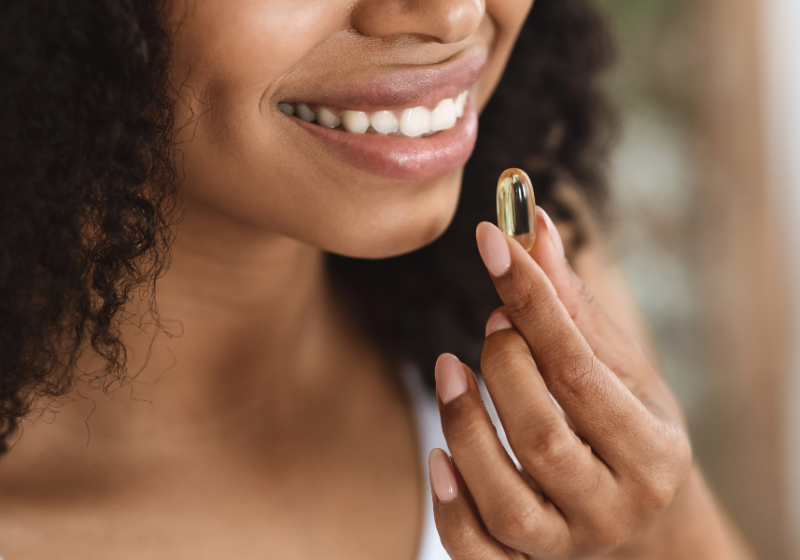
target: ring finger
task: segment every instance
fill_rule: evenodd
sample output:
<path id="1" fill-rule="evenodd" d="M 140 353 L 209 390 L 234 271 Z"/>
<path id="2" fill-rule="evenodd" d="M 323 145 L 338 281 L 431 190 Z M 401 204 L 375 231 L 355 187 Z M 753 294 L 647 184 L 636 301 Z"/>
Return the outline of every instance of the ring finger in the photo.
<path id="1" fill-rule="evenodd" d="M 573 528 L 580 528 L 578 534 L 600 530 L 598 512 L 612 511 L 621 498 L 618 485 L 611 471 L 569 427 L 563 415 L 557 408 L 532 358 L 525 339 L 508 323 L 508 327 L 490 333 L 485 342 L 481 363 L 483 378 L 507 435 L 511 447 L 520 463 L 541 488 L 545 495 L 557 505 Z"/>

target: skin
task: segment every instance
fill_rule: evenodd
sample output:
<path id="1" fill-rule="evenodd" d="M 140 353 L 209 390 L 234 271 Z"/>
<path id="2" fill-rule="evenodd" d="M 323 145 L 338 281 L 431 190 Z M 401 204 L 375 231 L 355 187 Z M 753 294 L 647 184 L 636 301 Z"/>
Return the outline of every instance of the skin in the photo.
<path id="1" fill-rule="evenodd" d="M 420 537 L 423 487 L 412 409 L 393 368 L 356 328 L 327 285 L 322 250 L 363 257 L 386 257 L 418 248 L 438 236 L 448 225 L 457 203 L 462 169 L 429 180 L 403 183 L 377 178 L 306 146 L 275 107 L 279 101 L 377 69 L 439 64 L 467 50 L 487 55 L 486 69 L 472 92 L 480 108 L 493 91 L 530 4 L 527 0 L 339 1 L 195 0 L 175 3 L 168 23 L 175 43 L 173 84 L 177 94 L 175 139 L 185 217 L 178 227 L 169 271 L 158 283 L 158 318 L 142 298 L 131 301 L 123 327 L 132 379 L 107 391 L 89 380 L 24 427 L 24 435 L 0 464 L 0 552 L 8 559 L 263 558 L 266 550 L 271 558 L 415 558 Z M 515 262 L 497 285 L 517 328 L 491 334 L 483 360 L 490 391 L 504 375 L 525 398 L 500 403 L 501 415 L 520 419 L 509 432 L 516 447 L 535 464 L 524 478 L 511 469 L 481 425 L 471 376 L 468 393 L 442 406 L 443 424 L 459 470 L 448 502 L 436 497 L 435 509 L 442 540 L 455 559 L 492 558 L 518 550 L 536 558 L 567 558 L 610 551 L 651 558 L 656 551 L 672 558 L 728 558 L 732 540 L 704 486 L 695 475 L 679 410 L 645 359 L 622 338 L 597 336 L 595 313 L 569 314 L 572 307 L 565 272 L 534 251 L 535 260 L 511 247 Z M 604 362 L 605 399 L 577 389 L 582 379 L 541 365 L 540 342 L 556 354 L 575 348 Z M 547 431 L 534 429 L 544 413 L 583 464 L 561 470 Z M 544 403 L 545 387 L 560 396 L 583 444 Z M 486 496 L 512 497 L 511 487 L 529 500 L 516 509 Z M 648 406 L 624 382 L 646 378 Z M 556 325 L 568 345 L 540 336 Z M 90 375 L 98 363 L 87 355 L 79 370 Z M 615 480 L 602 465 L 622 465 Z M 482 436 L 493 452 L 475 449 Z"/>
<path id="2" fill-rule="evenodd" d="M 742 558 L 750 555 L 729 536 L 696 469 L 692 468 L 691 449 L 679 406 L 637 342 L 609 316 L 567 264 L 559 233 L 541 209 L 537 210 L 537 240 L 528 255 L 518 243 L 485 222 L 477 230 L 478 246 L 505 306 L 495 311 L 488 321 L 480 369 L 521 468 L 519 472 L 503 448 L 487 416 L 472 372 L 452 355 L 442 355 L 436 365 L 437 389 L 445 436 L 453 456 L 452 464 L 442 450 L 433 450 L 430 459 L 435 514 L 444 545 L 453 558 L 580 558 L 599 555 L 610 558 Z M 702 530 L 695 533 L 691 520 L 700 521 Z M 554 406 L 551 393 L 562 408 Z"/>

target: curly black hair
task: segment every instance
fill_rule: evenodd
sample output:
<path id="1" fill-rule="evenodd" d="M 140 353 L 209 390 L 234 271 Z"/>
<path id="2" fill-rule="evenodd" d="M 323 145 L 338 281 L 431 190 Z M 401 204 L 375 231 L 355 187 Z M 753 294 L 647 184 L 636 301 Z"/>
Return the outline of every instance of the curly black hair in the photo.
<path id="1" fill-rule="evenodd" d="M 154 282 L 167 265 L 178 178 L 171 164 L 172 107 L 168 90 L 169 40 L 163 29 L 157 0 L 28 0 L 4 3 L 0 17 L 0 154 L 0 376 L 0 451 L 37 396 L 59 396 L 73 387 L 76 360 L 88 344 L 105 362 L 95 377 L 107 386 L 125 376 L 125 348 L 119 335 L 120 315 L 133 290 Z"/>
<path id="2" fill-rule="evenodd" d="M 82 376 L 109 389 L 126 378 L 126 351 L 119 330 L 123 309 L 136 289 L 148 294 L 154 307 L 155 280 L 168 268 L 172 226 L 179 217 L 178 176 L 172 164 L 173 96 L 169 86 L 170 42 L 164 27 L 160 0 L 29 0 L 3 3 L 0 13 L 0 179 L 0 452 L 37 397 L 65 395 Z M 494 180 L 505 167 L 524 166 L 531 172 L 539 201 L 558 212 L 551 193 L 560 180 L 570 177 L 599 205 L 606 193 L 604 169 L 612 118 L 597 77 L 613 60 L 613 47 L 602 16 L 591 0 L 537 0 L 497 93 L 483 115 L 477 149 L 466 170 L 462 199 L 452 226 L 439 241 L 417 253 L 377 262 L 330 256 L 329 265 L 334 284 L 350 296 L 365 325 L 391 355 L 427 366 L 443 350 L 455 351 L 468 360 L 475 360 L 484 321 L 497 300 L 474 248 L 474 224 L 493 217 Z M 95 372 L 76 372 L 77 358 L 88 349 L 102 358 L 104 364 Z"/>

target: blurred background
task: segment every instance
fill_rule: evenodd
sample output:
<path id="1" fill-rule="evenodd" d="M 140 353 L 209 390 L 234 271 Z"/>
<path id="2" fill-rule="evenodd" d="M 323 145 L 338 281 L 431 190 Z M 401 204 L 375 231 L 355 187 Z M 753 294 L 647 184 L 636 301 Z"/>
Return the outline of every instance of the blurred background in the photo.
<path id="1" fill-rule="evenodd" d="M 687 412 L 695 453 L 716 492 L 763 559 L 800 559 L 800 343 L 800 131 L 800 2 L 796 0 L 599 0 L 608 12 L 620 40 L 620 64 L 609 80 L 623 118 L 623 136 L 613 164 L 616 221 L 610 234 L 659 343 L 664 374 Z"/>

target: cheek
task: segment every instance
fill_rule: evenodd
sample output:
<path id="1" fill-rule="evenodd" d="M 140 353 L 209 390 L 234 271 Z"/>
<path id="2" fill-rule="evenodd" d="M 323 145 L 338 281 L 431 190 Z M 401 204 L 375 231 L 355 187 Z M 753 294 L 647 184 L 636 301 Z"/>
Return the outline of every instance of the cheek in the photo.
<path id="1" fill-rule="evenodd" d="M 178 144 L 198 139 L 198 132 L 204 141 L 220 147 L 227 146 L 241 123 L 258 117 L 261 99 L 268 90 L 330 32 L 323 23 L 332 19 L 323 16 L 338 9 L 335 2 L 323 2 L 312 0 L 270 0 L 195 0 L 185 4 L 179 1 L 170 18 L 173 40 L 173 60 L 171 80 L 177 93 L 176 126 Z"/>
<path id="2" fill-rule="evenodd" d="M 520 31 L 535 0 L 486 0 L 486 13 L 480 31 L 490 38 L 492 46 L 492 55 L 486 67 L 482 78 L 478 105 L 480 109 L 485 107 L 499 82 Z"/>
<path id="3" fill-rule="evenodd" d="M 486 11 L 496 23 L 502 34 L 510 30 L 515 36 L 523 24 L 535 0 L 486 0 Z"/>
<path id="4" fill-rule="evenodd" d="M 261 86 L 262 91 L 295 64 L 328 32 L 328 28 L 336 18 L 332 16 L 344 6 L 342 2 L 309 0 L 194 0 L 186 3 L 178 1 L 169 19 L 169 26 L 172 31 L 177 71 L 186 63 L 192 68 L 182 68 L 190 81 L 209 79 L 212 74 L 215 81 L 228 82 L 254 87 Z"/>
<path id="5" fill-rule="evenodd" d="M 182 172 L 181 196 L 189 203 L 196 201 L 249 221 L 263 221 L 270 213 L 297 212 L 300 205 L 296 198 L 281 196 L 281 192 L 292 192 L 300 177 L 291 170 L 303 152 L 301 147 L 286 145 L 282 131 L 281 115 L 265 106 L 270 91 L 310 52 L 336 31 L 330 25 L 348 10 L 345 2 L 312 0 L 195 0 L 185 3 L 178 0 L 169 20 L 173 38 L 173 67 L 171 79 L 177 94 L 175 125 L 176 164 Z"/>

